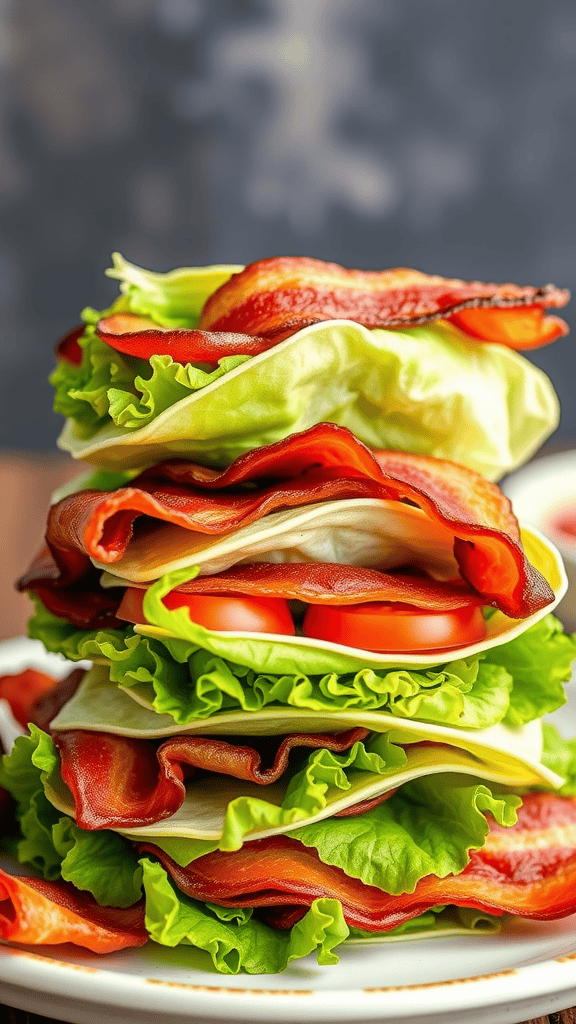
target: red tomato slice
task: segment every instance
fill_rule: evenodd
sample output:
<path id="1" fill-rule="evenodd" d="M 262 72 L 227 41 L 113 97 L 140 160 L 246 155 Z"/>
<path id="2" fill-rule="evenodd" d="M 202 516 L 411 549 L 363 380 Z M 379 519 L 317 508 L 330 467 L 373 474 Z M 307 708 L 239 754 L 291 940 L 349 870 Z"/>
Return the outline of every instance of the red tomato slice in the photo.
<path id="1" fill-rule="evenodd" d="M 540 347 L 569 332 L 567 325 L 560 317 L 546 315 L 540 306 L 524 306 L 524 307 L 464 309 L 449 318 L 452 323 L 470 336 L 490 342 L 499 343 L 518 350 Z"/>
<path id="2" fill-rule="evenodd" d="M 486 637 L 486 628 L 481 609 L 477 607 L 465 607 L 449 611 L 433 612 L 393 603 L 374 602 L 357 605 L 341 606 L 309 605 L 304 618 L 303 631 L 306 636 L 367 650 L 386 652 L 408 652 L 451 649 L 478 642 Z M 187 607 L 193 621 L 211 630 L 257 632 L 296 635 L 287 600 L 278 598 L 238 597 L 187 594 L 173 591 L 162 599 L 167 608 Z M 138 624 L 147 623 L 143 611 L 144 588 L 127 588 L 117 613 L 118 618 Z"/>
<path id="3" fill-rule="evenodd" d="M 474 643 L 485 638 L 486 628 L 481 609 L 477 607 L 465 607 L 449 611 L 433 612 L 406 606 L 376 602 L 345 606 L 329 606 L 309 605 L 302 625 L 305 636 L 377 652 L 412 652 L 454 648 Z"/>
<path id="4" fill-rule="evenodd" d="M 163 598 L 163 602 L 168 609 L 187 607 L 192 621 L 211 630 L 256 632 L 295 635 L 295 629 L 288 603 L 285 599 L 257 597 L 233 597 L 187 594 L 173 591 Z M 117 617 L 138 624 L 146 624 L 146 619 L 143 612 L 143 602 L 145 590 L 138 588 L 127 588 L 117 613 Z"/>

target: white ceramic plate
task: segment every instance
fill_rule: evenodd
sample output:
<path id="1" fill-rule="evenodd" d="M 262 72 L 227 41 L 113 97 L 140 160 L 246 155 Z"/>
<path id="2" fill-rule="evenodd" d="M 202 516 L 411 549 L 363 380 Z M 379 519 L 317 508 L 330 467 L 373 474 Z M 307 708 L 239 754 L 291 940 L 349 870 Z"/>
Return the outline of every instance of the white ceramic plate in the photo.
<path id="1" fill-rule="evenodd" d="M 212 969 L 207 954 L 184 947 L 171 950 L 149 943 L 146 948 L 98 957 L 72 946 L 16 948 L 0 945 L 0 1001 L 33 1012 L 81 1024 L 179 1024 L 210 1021 L 313 1022 L 380 1022 L 390 1024 L 513 1024 L 576 1004 L 576 917 L 546 924 L 515 921 L 500 936 L 447 938 L 343 948 L 338 966 L 319 968 L 312 957 L 291 966 L 278 976 L 221 976 Z M 64 675 L 68 664 L 57 656 L 47 655 L 39 643 L 23 639 L 10 641 L 0 646 L 0 674 L 32 665 Z M 576 701 L 573 697 L 569 706 L 553 716 L 564 733 L 574 732 Z"/>

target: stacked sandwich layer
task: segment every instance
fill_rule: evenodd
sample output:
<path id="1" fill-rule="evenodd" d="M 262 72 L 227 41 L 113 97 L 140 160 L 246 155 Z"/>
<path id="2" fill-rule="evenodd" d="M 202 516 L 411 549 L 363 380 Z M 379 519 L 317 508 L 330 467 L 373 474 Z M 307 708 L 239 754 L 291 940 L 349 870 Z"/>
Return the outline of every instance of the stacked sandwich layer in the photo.
<path id="1" fill-rule="evenodd" d="M 113 275 L 121 278 L 121 297 L 106 313 L 84 312 L 85 322 L 58 345 L 57 408 L 69 417 L 61 443 L 93 468 L 49 509 L 45 544 L 18 585 L 36 601 L 29 633 L 69 659 L 93 663 L 30 707 L 28 731 L 4 760 L 1 781 L 17 800 L 18 857 L 42 878 L 0 878 L 11 911 L 0 917 L 1 934 L 15 941 L 73 941 L 101 951 L 153 941 L 202 947 L 221 971 L 275 972 L 314 950 L 320 963 L 334 963 L 338 944 L 442 933 L 498 930 L 506 913 L 542 919 L 576 912 L 576 742 L 564 741 L 540 719 L 563 704 L 576 646 L 551 613 L 566 588 L 561 559 L 547 540 L 519 525 L 493 479 L 520 462 L 555 428 L 557 403 L 548 379 L 514 349 L 547 343 L 566 331 L 563 322 L 543 310 L 567 301 L 562 291 L 448 281 L 404 270 L 370 274 L 303 259 L 264 260 L 247 268 L 220 267 L 151 275 L 116 257 Z"/>

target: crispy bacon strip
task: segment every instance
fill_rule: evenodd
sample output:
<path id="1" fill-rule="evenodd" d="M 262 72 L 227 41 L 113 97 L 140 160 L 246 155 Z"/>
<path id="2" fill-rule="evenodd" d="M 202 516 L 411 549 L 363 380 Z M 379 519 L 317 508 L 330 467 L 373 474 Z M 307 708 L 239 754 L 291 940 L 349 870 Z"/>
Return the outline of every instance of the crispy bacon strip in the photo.
<path id="1" fill-rule="evenodd" d="M 0 869 L 0 937 L 11 942 L 30 944 L 57 944 L 70 942 L 98 953 L 107 953 L 130 947 L 141 946 L 147 941 L 148 936 L 144 926 L 144 900 L 127 909 L 100 907 L 89 894 L 80 892 L 73 886 L 64 882 L 56 883 L 30 877 L 13 876 Z"/>
<path id="2" fill-rule="evenodd" d="M 519 529 L 509 501 L 496 486 L 473 471 L 452 462 L 394 452 L 373 454 L 346 429 L 324 422 L 304 432 L 240 456 L 227 470 L 215 471 L 184 461 L 170 460 L 147 470 L 125 487 L 112 492 L 80 491 L 65 498 L 50 509 L 46 538 L 53 562 L 39 569 L 37 560 L 19 582 L 19 589 L 61 591 L 73 584 L 80 594 L 91 569 L 90 558 L 112 564 L 123 557 L 139 517 L 173 523 L 185 529 L 213 535 L 232 531 L 276 510 L 336 499 L 368 497 L 406 501 L 422 508 L 431 519 L 454 533 L 454 551 L 463 579 L 475 593 L 517 619 L 528 616 L 553 601 L 553 593 L 541 574 L 527 561 L 519 539 Z M 102 596 L 105 614 L 114 615 L 107 603 L 118 599 Z"/>
<path id="3" fill-rule="evenodd" d="M 441 611 L 481 605 L 483 600 L 460 581 L 443 582 L 408 574 L 393 574 L 334 563 L 247 563 L 223 571 L 215 575 L 198 577 L 175 589 L 172 593 L 263 596 L 297 600 L 310 604 L 339 605 L 362 604 L 377 601 L 421 607 L 431 611 Z M 144 611 L 138 621 L 145 623 Z M 142 587 L 142 596 L 147 587 Z"/>
<path id="4" fill-rule="evenodd" d="M 222 356 L 239 354 L 253 356 L 269 349 L 302 328 L 328 319 L 349 319 L 370 327 L 409 327 L 446 317 L 473 338 L 501 343 L 517 349 L 532 348 L 548 343 L 569 332 L 566 323 L 556 316 L 545 316 L 544 308 L 565 306 L 570 294 L 551 285 L 540 288 L 452 280 L 402 268 L 383 271 L 348 270 L 336 264 L 300 257 L 282 257 L 260 260 L 236 274 L 208 299 L 202 314 L 200 329 L 166 328 L 147 318 L 120 311 L 100 320 L 95 330 L 100 338 L 119 352 L 147 360 L 154 354 L 169 354 L 176 362 L 216 363 Z M 77 341 L 83 330 L 83 325 L 70 331 L 56 346 L 57 356 L 79 364 L 83 355 Z"/>
<path id="5" fill-rule="evenodd" d="M 44 731 L 48 731 L 51 722 L 67 702 L 72 698 L 86 673 L 84 669 L 77 668 L 72 670 L 67 676 L 58 681 L 53 680 L 53 687 L 38 696 L 31 704 L 28 711 L 28 723 L 32 723 Z"/>
<path id="6" fill-rule="evenodd" d="M 74 797 L 77 823 L 86 830 L 120 827 L 135 827 L 154 823 L 170 816 L 181 806 L 185 795 L 185 780 L 196 768 L 253 782 L 265 786 L 277 781 L 287 770 L 290 752 L 295 748 L 327 749 L 341 753 L 368 736 L 368 729 L 356 728 L 337 734 L 296 734 L 269 740 L 265 745 L 272 746 L 272 763 L 263 768 L 262 753 L 257 748 L 229 742 L 211 737 L 185 736 L 170 738 L 159 745 L 152 741 L 81 730 L 55 732 L 53 738 L 60 755 L 62 777 Z"/>
<path id="7" fill-rule="evenodd" d="M 33 559 L 25 574 L 16 584 L 17 589 L 32 591 L 52 614 L 81 629 L 125 629 L 125 624 L 116 617 L 121 595 L 103 589 L 100 585 L 100 573 L 94 569 L 87 556 L 69 547 L 63 552 L 57 550 L 57 560 L 45 544 Z"/>
<path id="8" fill-rule="evenodd" d="M 116 313 L 99 321 L 96 327 L 96 334 L 113 348 L 122 353 L 147 360 L 154 354 L 169 355 L 174 361 L 182 363 L 195 362 L 214 364 L 223 356 L 238 355 L 254 356 L 268 349 L 277 343 L 276 339 L 229 332 L 219 333 L 181 328 L 165 328 L 148 319 L 129 313 Z"/>
<path id="9" fill-rule="evenodd" d="M 324 896 L 340 899 L 348 925 L 374 931 L 388 931 L 434 906 L 446 904 L 473 907 L 492 914 L 510 913 L 533 919 L 545 920 L 563 917 L 576 912 L 576 801 L 546 793 L 526 795 L 515 827 L 504 829 L 493 823 L 484 848 L 472 852 L 469 863 L 461 874 L 441 879 L 430 875 L 420 881 L 413 892 L 392 896 L 347 875 L 340 869 L 321 862 L 314 848 L 307 848 L 285 835 L 249 842 L 233 854 L 215 851 L 182 868 L 152 843 L 139 844 L 140 852 L 156 855 L 182 891 L 196 899 L 207 900 L 224 906 L 279 908 L 267 913 L 267 920 L 281 927 L 291 926 L 316 898 Z"/>
<path id="10" fill-rule="evenodd" d="M 476 594 L 462 581 L 437 581 L 421 576 L 399 573 L 394 575 L 376 570 L 338 564 L 254 563 L 232 568 L 213 576 L 203 576 L 184 584 L 173 592 L 227 595 L 268 596 L 302 601 L 309 604 L 344 605 L 381 601 L 424 608 L 430 611 L 445 611 L 481 605 L 484 599 Z M 35 562 L 30 571 L 31 587 L 52 613 L 81 628 L 125 628 L 125 621 L 116 616 L 124 592 L 122 588 L 102 589 L 91 573 L 93 591 L 84 586 L 81 593 L 77 588 L 52 589 L 32 582 Z M 146 621 L 143 611 L 139 622 Z M 142 600 L 146 588 L 141 586 Z"/>
<path id="11" fill-rule="evenodd" d="M 380 271 L 348 270 L 336 264 L 300 257 L 281 257 L 257 261 L 236 274 L 208 299 L 202 312 L 200 327 L 203 331 L 240 331 L 280 341 L 309 324 L 329 319 L 349 319 L 370 327 L 407 327 L 456 316 L 471 309 L 481 311 L 470 323 L 472 336 L 501 342 L 515 348 L 535 347 L 568 332 L 568 326 L 557 317 L 543 317 L 543 308 L 564 306 L 570 297 L 568 291 L 549 285 L 541 288 L 488 284 L 447 279 L 403 268 Z M 511 311 L 517 312 L 522 321 L 522 330 L 518 329 L 510 315 Z M 463 313 L 459 322 L 465 331 L 468 323 Z M 484 307 L 489 309 L 490 317 L 481 317 Z M 532 315 L 526 317 L 526 306 Z"/>

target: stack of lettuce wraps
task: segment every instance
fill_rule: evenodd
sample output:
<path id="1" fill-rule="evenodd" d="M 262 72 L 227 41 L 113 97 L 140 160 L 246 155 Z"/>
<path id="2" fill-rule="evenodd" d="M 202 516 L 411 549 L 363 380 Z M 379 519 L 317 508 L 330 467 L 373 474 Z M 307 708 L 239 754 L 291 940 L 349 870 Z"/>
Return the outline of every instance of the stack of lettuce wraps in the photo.
<path id="1" fill-rule="evenodd" d="M 507 499 L 492 481 L 530 456 L 557 425 L 557 401 L 549 380 L 519 352 L 551 341 L 567 331 L 562 320 L 545 312 L 568 301 L 562 290 L 461 282 L 402 269 L 367 273 L 303 258 L 266 259 L 245 268 L 220 266 L 150 274 L 116 256 L 110 275 L 120 280 L 120 296 L 107 311 L 84 310 L 83 322 L 57 345 L 56 408 L 67 417 L 60 445 L 87 463 L 86 472 L 49 509 L 45 544 L 18 584 L 36 603 L 29 634 L 72 661 L 91 662 L 29 706 L 29 728 L 3 760 L 0 781 L 16 800 L 19 834 L 13 845 L 27 875 L 0 874 L 0 934 L 15 943 L 74 942 L 100 952 L 154 942 L 201 947 L 221 972 L 274 973 L 315 950 L 320 964 L 335 963 L 339 944 L 497 931 L 510 914 L 540 920 L 576 913 L 576 741 L 563 740 L 542 718 L 562 705 L 576 647 L 552 613 L 567 587 L 561 559 L 551 543 L 533 530 L 520 528 Z"/>

